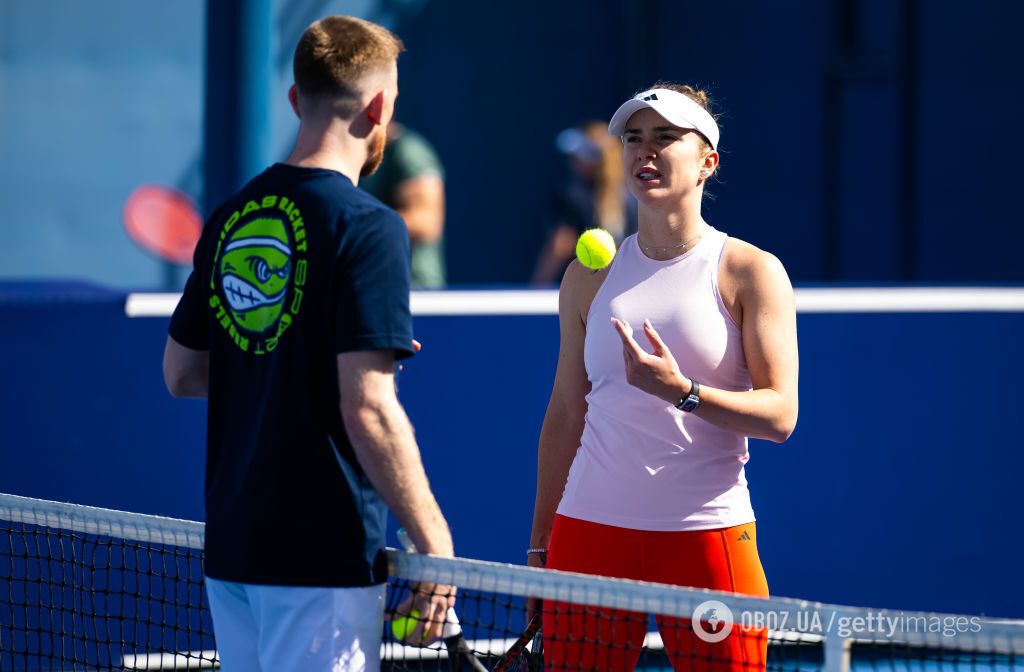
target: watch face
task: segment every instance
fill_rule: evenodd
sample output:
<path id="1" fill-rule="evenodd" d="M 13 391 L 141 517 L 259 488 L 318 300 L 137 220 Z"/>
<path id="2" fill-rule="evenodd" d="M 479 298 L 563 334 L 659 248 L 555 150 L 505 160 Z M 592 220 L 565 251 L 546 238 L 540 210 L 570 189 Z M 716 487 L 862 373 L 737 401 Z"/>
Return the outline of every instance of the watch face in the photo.
<path id="1" fill-rule="evenodd" d="M 699 404 L 699 398 L 693 396 L 689 396 L 679 407 L 681 411 L 687 412 L 691 412 L 697 408 Z"/>

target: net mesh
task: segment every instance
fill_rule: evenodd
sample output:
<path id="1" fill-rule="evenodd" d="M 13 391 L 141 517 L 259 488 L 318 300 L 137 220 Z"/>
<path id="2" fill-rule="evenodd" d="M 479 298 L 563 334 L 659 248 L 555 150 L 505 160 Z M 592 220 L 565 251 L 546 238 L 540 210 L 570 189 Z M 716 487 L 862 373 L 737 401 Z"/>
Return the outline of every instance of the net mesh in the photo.
<path id="1" fill-rule="evenodd" d="M 435 584 L 458 587 L 456 609 L 443 613 L 442 639 L 425 647 L 398 640 L 386 623 L 381 650 L 384 670 L 693 670 L 699 672 L 858 670 L 990 670 L 994 672 L 1024 670 L 1024 622 L 968 616 L 871 610 L 775 598 L 765 599 L 461 559 L 445 559 L 389 550 L 388 613 L 407 610 L 414 590 L 418 599 Z M 6 532 L 0 542 L 0 670 L 151 670 L 210 669 L 218 667 L 212 624 L 202 582 L 203 525 L 199 523 L 0 495 L 0 525 Z M 537 614 L 537 633 L 528 629 L 531 614 Z"/>
<path id="2" fill-rule="evenodd" d="M 0 495 L 0 523 L 5 533 L 0 539 L 0 670 L 95 670 L 212 669 L 215 665 L 213 629 L 203 590 L 202 546 L 203 528 L 201 524 Z"/>

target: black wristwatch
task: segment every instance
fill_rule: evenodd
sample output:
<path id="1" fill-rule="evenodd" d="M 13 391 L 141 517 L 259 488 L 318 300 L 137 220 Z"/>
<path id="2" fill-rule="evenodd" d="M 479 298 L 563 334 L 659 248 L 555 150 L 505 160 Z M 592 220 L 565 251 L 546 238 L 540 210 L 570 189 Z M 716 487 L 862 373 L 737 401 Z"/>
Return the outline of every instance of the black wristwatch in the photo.
<path id="1" fill-rule="evenodd" d="M 678 409 L 684 412 L 692 412 L 698 408 L 700 401 L 699 392 L 700 394 L 700 385 L 696 380 L 690 379 L 691 385 L 691 389 L 688 395 L 680 400 L 675 406 Z"/>

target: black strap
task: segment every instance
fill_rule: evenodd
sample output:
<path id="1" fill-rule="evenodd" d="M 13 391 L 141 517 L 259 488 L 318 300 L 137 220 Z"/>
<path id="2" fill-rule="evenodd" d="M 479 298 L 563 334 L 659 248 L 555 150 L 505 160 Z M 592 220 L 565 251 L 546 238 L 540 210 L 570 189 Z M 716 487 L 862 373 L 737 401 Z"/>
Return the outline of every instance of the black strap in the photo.
<path id="1" fill-rule="evenodd" d="M 684 410 L 684 406 L 691 396 L 696 398 L 699 403 L 700 385 L 696 380 L 691 378 L 690 380 L 691 384 L 691 388 L 690 392 L 679 400 L 675 406 L 678 410 Z"/>

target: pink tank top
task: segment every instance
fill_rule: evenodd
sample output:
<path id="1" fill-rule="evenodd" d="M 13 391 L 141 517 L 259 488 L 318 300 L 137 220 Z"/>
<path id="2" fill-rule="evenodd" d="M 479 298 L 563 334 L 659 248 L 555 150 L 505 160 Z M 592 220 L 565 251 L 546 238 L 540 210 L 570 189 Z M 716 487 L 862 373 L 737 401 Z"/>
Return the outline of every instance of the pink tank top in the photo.
<path id="1" fill-rule="evenodd" d="M 626 380 L 621 340 L 609 319 L 613 316 L 633 326 L 635 340 L 648 352 L 652 351 L 641 325 L 649 318 L 685 374 L 710 387 L 736 391 L 752 389 L 739 330 L 719 296 L 717 273 L 728 235 L 711 229 L 693 249 L 669 261 L 654 261 L 643 254 L 634 235 L 624 240 L 604 282 L 594 298 L 587 322 L 584 353 L 585 367 L 592 387 L 581 441 L 557 513 L 588 521 L 635 529 L 661 531 L 716 529 L 754 521 L 744 470 L 748 457 L 747 438 L 677 409 L 661 399 L 633 387 Z"/>

